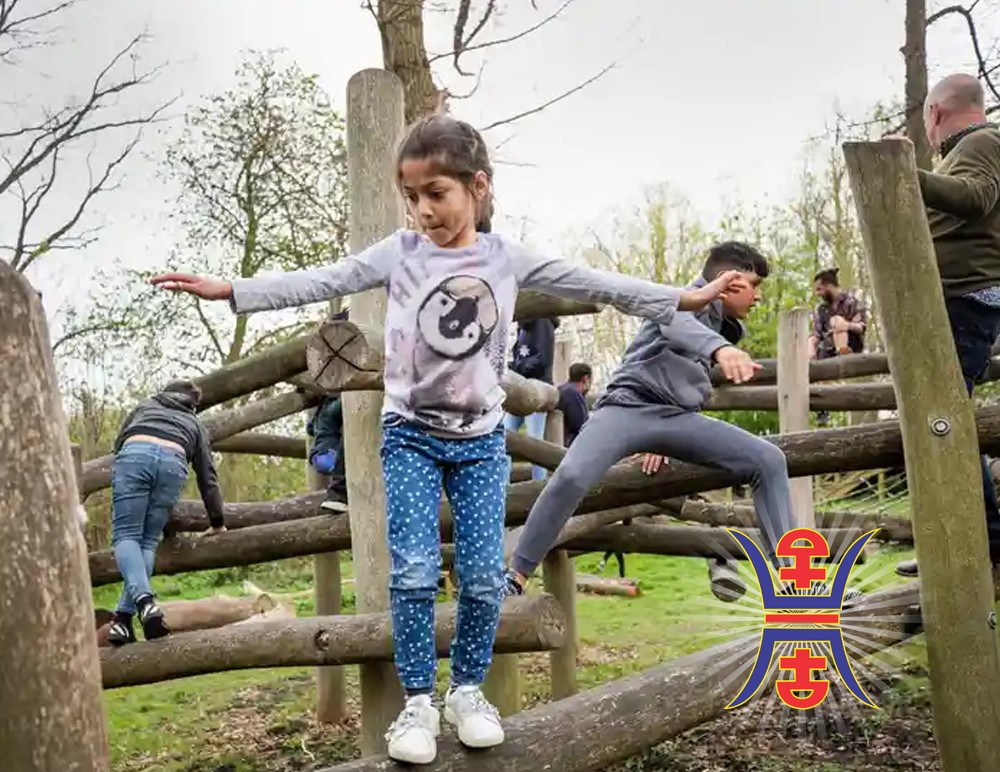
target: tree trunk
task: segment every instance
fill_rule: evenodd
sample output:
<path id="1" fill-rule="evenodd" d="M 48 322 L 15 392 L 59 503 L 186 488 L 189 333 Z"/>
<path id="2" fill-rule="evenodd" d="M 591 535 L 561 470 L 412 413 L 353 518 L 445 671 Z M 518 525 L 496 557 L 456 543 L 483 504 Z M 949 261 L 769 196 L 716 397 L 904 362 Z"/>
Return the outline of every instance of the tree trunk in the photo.
<path id="1" fill-rule="evenodd" d="M 926 0 L 906 0 L 905 23 L 905 42 L 901 51 L 904 57 L 905 67 L 905 103 L 906 133 L 914 146 L 917 167 L 927 170 L 931 169 L 933 153 L 927 138 L 923 110 L 928 91 L 928 81 L 926 39 Z"/>
<path id="2" fill-rule="evenodd" d="M 722 644 L 566 698 L 524 711 L 504 721 L 505 742 L 487 753 L 471 753 L 450 736 L 439 740 L 437 760 L 420 768 L 424 772 L 534 772 L 541 769 L 562 772 L 593 772 L 635 755 L 685 731 L 724 714 L 726 705 L 735 697 L 760 644 L 759 633 Z M 851 660 L 882 650 L 916 634 L 920 621 L 909 612 L 919 599 L 919 586 L 915 583 L 872 595 L 869 603 L 843 614 L 844 624 L 856 625 L 865 632 L 852 639 Z M 386 757 L 358 759 L 317 772 L 394 772 L 401 767 Z M 764 694 L 772 685 L 764 684 Z"/>
<path id="3" fill-rule="evenodd" d="M 314 617 L 231 626 L 214 630 L 174 635 L 155 642 L 143 642 L 101 652 L 104 688 L 113 688 L 158 682 L 197 675 L 243 669 L 300 666 L 329 666 L 378 662 L 391 663 L 393 655 L 390 615 L 386 612 Z M 545 595 L 534 595 L 508 600 L 503 606 L 495 647 L 495 651 L 508 652 L 548 651 L 563 644 L 564 622 L 561 608 L 555 600 Z M 455 604 L 436 605 L 435 639 L 438 657 L 447 657 L 455 626 Z"/>
<path id="4" fill-rule="evenodd" d="M 91 772 L 109 769 L 108 740 L 100 687 L 100 672 L 93 630 L 94 611 L 84 563 L 86 550 L 76 516 L 79 500 L 64 414 L 51 355 L 51 343 L 39 297 L 32 287 L 6 263 L 0 260 L 0 425 L 0 455 L 4 467 L 0 477 L 0 540 L 6 553 L 0 564 L 0 642 L 0 742 L 4 769 Z"/>
<path id="5" fill-rule="evenodd" d="M 440 93 L 434 83 L 424 39 L 423 12 L 424 0 L 377 0 L 376 16 L 382 45 L 384 67 L 397 76 L 403 85 L 405 122 L 407 126 L 423 116 L 436 112 Z"/>

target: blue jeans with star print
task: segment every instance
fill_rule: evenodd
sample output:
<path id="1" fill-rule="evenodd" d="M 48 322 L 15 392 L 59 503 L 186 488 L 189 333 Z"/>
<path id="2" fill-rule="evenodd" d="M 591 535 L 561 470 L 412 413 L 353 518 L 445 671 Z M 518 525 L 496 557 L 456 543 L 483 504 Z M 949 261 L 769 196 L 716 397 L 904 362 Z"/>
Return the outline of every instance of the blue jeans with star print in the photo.
<path id="1" fill-rule="evenodd" d="M 500 609 L 507 467 L 503 426 L 484 436 L 465 439 L 449 439 L 432 436 L 419 426 L 392 414 L 384 418 L 382 456 L 386 491 L 390 561 L 390 596 L 396 669 L 407 695 L 430 693 L 434 686 L 437 661 L 434 634 L 434 611 L 441 568 L 439 514 L 442 485 L 451 507 L 458 591 L 456 633 L 450 649 L 452 686 L 481 685 L 490 666 Z"/>

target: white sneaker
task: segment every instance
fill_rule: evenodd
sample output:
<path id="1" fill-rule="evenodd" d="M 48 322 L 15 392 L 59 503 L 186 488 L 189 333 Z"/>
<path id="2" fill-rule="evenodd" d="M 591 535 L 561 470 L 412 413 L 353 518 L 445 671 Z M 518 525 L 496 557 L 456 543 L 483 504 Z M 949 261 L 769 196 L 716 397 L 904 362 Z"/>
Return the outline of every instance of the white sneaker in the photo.
<path id="1" fill-rule="evenodd" d="M 466 746 L 472 748 L 488 748 L 501 744 L 504 739 L 504 733 L 497 709 L 486 700 L 478 686 L 461 686 L 449 688 L 445 699 L 445 719 L 457 729 L 459 740 Z"/>
<path id="2" fill-rule="evenodd" d="M 388 743 L 388 754 L 393 760 L 415 764 L 429 764 L 435 760 L 437 747 L 436 739 L 440 732 L 440 714 L 433 704 L 430 695 L 417 695 L 407 699 L 404 709 L 390 726 L 385 736 Z"/>

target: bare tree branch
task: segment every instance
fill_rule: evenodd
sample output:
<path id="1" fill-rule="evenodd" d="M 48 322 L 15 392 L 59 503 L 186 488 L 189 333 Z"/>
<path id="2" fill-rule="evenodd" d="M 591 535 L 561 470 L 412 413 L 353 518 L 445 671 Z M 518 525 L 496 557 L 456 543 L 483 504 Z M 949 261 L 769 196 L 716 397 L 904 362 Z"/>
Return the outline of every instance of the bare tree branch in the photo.
<path id="1" fill-rule="evenodd" d="M 984 82 L 996 99 L 1000 102 L 1000 92 L 994 84 L 990 76 L 991 70 L 987 68 L 986 61 L 980 46 L 975 21 L 972 15 L 972 11 L 979 2 L 975 0 L 969 8 L 959 5 L 949 6 L 938 11 L 928 17 L 926 23 L 927 27 L 944 17 L 953 14 L 959 14 L 965 19 L 977 62 L 979 76 Z"/>
<path id="2" fill-rule="evenodd" d="M 562 101 L 597 81 L 617 66 L 617 61 L 605 66 L 602 70 L 571 89 L 535 107 L 517 114 L 508 118 L 492 122 L 479 130 L 484 132 L 501 126 L 510 124 L 529 116 L 540 112 L 557 103 Z"/>
<path id="3" fill-rule="evenodd" d="M 453 56 L 457 58 L 460 55 L 474 51 L 505 44 L 517 41 L 531 34 L 555 19 L 577 0 L 565 0 L 562 5 L 549 15 L 534 25 L 518 33 L 508 37 L 472 45 L 467 45 L 460 47 L 456 45 L 454 50 L 446 53 L 436 54 L 429 58 L 430 63 Z M 537 9 L 533 2 L 533 8 Z"/>
<path id="4" fill-rule="evenodd" d="M 471 0 L 460 0 L 453 31 L 454 60 L 453 65 L 456 71 L 463 76 L 471 75 L 461 69 L 460 58 L 494 13 L 496 6 L 496 0 L 488 0 L 487 6 L 481 19 L 468 36 L 464 38 L 464 31 L 470 15 Z"/>

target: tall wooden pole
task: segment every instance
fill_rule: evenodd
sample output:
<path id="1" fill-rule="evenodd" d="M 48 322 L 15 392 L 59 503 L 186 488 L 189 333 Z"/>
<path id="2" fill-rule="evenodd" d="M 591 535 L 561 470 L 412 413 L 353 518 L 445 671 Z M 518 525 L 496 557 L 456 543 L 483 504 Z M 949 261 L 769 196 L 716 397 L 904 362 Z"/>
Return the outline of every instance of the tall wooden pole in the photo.
<path id="1" fill-rule="evenodd" d="M 808 338 L 809 310 L 802 308 L 796 308 L 782 312 L 778 321 L 778 366 L 777 381 L 779 424 L 781 433 L 809 430 L 809 359 Z M 812 477 L 798 477 L 790 481 L 791 496 L 794 517 L 797 527 L 815 528 Z"/>
<path id="2" fill-rule="evenodd" d="M 943 300 L 941 282 L 918 182 L 912 144 L 907 140 L 887 139 L 879 142 L 845 143 L 844 151 L 867 252 L 867 259 L 881 316 L 889 365 L 897 397 L 918 562 L 920 566 L 921 612 L 927 640 L 935 734 L 944 772 L 976 772 L 1000 769 L 1000 653 L 996 630 L 989 624 L 994 605 L 980 477 L 981 473 L 972 401 L 965 390 Z"/>
<path id="3" fill-rule="evenodd" d="M 79 499 L 64 412 L 59 396 L 46 320 L 37 294 L 21 276 L 0 260 L 0 424 L 0 458 L 4 459 L 0 479 L 0 539 L 6 554 L 0 565 L 0 646 L 0 767 L 12 770 L 65 770 L 69 772 L 100 772 L 109 768 L 108 743 L 85 543 L 76 518 Z"/>
<path id="4" fill-rule="evenodd" d="M 350 248 L 355 254 L 406 224 L 401 199 L 395 186 L 396 175 L 395 160 L 403 129 L 403 89 L 398 77 L 384 70 L 367 68 L 351 77 L 347 90 L 347 146 L 350 200 Z M 346 466 L 357 609 L 358 613 L 389 610 L 389 563 L 385 495 L 380 453 L 382 392 L 344 392 L 343 396 Z M 385 751 L 384 733 L 403 705 L 403 692 L 393 665 L 380 663 L 360 666 L 361 706 L 361 754 L 376 754 Z M 367 327 L 383 328 L 388 300 L 384 288 L 359 294 L 350 300 L 349 319 Z"/>
<path id="5" fill-rule="evenodd" d="M 314 587 L 315 615 L 320 616 L 341 614 L 342 586 L 340 552 L 317 554 L 314 559 Z M 319 723 L 337 724 L 343 722 L 347 714 L 344 668 L 334 666 L 318 667 L 316 672 L 317 690 L 316 718 Z M 328 478 L 318 472 L 308 460 L 313 443 L 313 437 L 306 437 L 306 475 L 307 487 L 310 491 L 323 490 L 328 483 Z M 310 415 L 315 418 L 316 409 L 310 411 Z M 329 517 L 345 517 L 342 513 Z"/>
<path id="6" fill-rule="evenodd" d="M 577 692 L 576 670 L 577 648 L 576 592 L 575 565 L 565 550 L 554 550 L 545 557 L 542 566 L 543 583 L 546 591 L 558 600 L 563 608 L 566 620 L 565 646 L 550 652 L 551 686 L 552 699 L 561 699 Z M 572 356 L 572 343 L 567 340 L 556 341 L 553 364 L 554 383 L 559 384 L 567 380 Z M 564 443 L 563 418 L 561 411 L 551 411 L 548 416 L 545 439 L 560 446 Z"/>

